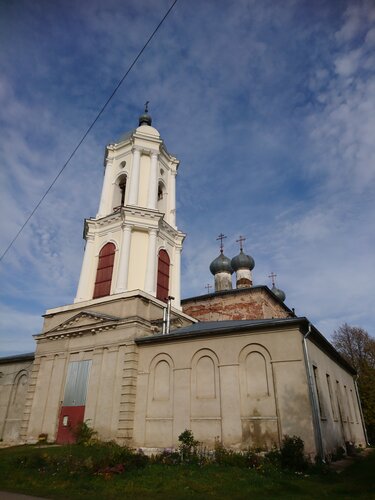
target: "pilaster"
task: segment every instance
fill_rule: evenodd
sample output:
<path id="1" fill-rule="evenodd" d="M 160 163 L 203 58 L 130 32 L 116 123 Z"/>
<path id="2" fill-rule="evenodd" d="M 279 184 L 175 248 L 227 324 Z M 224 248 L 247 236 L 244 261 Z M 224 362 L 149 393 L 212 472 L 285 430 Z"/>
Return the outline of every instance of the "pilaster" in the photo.
<path id="1" fill-rule="evenodd" d="M 41 357 L 36 357 L 33 364 L 29 379 L 28 387 L 26 397 L 24 409 L 20 431 L 20 438 L 21 442 L 27 442 L 27 437 L 30 418 L 37 381 L 41 363 Z"/>
<path id="2" fill-rule="evenodd" d="M 91 270 L 95 259 L 94 252 L 95 248 L 93 235 L 86 235 L 86 244 L 84 252 L 84 256 L 79 282 L 76 298 L 74 299 L 74 303 L 83 301 L 92 298 L 89 294 L 91 290 L 90 288 Z"/>
<path id="3" fill-rule="evenodd" d="M 157 246 L 157 233 L 156 229 L 150 229 L 149 232 L 148 255 L 147 258 L 147 266 L 145 284 L 145 290 L 154 296 L 156 292 L 156 264 L 157 258 L 156 254 Z"/>
<path id="4" fill-rule="evenodd" d="M 125 355 L 124 356 L 122 380 L 121 387 L 121 394 L 119 415 L 118 424 L 117 439 L 127 444 L 131 444 L 133 438 L 133 434 L 135 413 L 136 389 L 138 365 L 138 349 L 135 343 L 133 342 L 126 345 Z"/>
<path id="5" fill-rule="evenodd" d="M 140 174 L 140 164 L 141 150 L 137 147 L 133 147 L 133 158 L 132 165 L 130 183 L 129 194 L 128 205 L 137 205 L 138 201 L 139 182 Z"/>
<path id="6" fill-rule="evenodd" d="M 157 209 L 157 192 L 158 188 L 157 184 L 158 164 L 158 153 L 151 151 L 150 175 L 149 183 L 148 198 L 148 202 L 147 206 L 151 209 Z"/>
<path id="7" fill-rule="evenodd" d="M 120 250 L 119 257 L 119 263 L 117 275 L 117 281 L 115 291 L 115 293 L 119 293 L 123 292 L 127 290 L 128 277 L 129 267 L 129 262 L 131 239 L 132 227 L 124 223 L 122 229 L 122 234 Z"/>

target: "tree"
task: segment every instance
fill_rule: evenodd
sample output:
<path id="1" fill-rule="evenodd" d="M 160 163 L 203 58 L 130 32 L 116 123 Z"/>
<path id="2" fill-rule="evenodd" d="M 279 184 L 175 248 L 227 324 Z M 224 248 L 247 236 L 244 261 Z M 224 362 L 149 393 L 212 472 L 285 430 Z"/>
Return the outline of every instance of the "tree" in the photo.
<path id="1" fill-rule="evenodd" d="M 369 439 L 371 443 L 375 443 L 375 392 L 374 388 L 375 380 L 375 339 L 370 336 L 367 331 L 359 327 L 350 326 L 346 322 L 336 330 L 333 335 L 333 344 L 339 352 L 356 370 L 358 374 L 358 388 L 361 400 L 364 417 L 365 422 Z"/>

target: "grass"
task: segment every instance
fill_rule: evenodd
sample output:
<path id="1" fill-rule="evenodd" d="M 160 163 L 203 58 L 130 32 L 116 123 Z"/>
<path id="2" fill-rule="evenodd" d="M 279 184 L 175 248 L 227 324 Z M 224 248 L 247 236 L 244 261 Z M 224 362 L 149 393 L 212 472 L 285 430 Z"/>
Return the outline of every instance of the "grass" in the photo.
<path id="1" fill-rule="evenodd" d="M 247 498 L 258 499 L 329 499 L 375 499 L 374 473 L 375 469 L 375 452 L 358 460 L 340 475 L 322 468 L 311 471 L 306 474 L 299 474 L 282 471 L 272 467 L 258 470 L 212 464 L 203 466 L 149 464 L 141 468 L 126 466 L 124 472 L 117 474 L 106 473 L 105 467 L 98 476 L 92 468 L 92 461 L 106 463 L 107 448 L 75 445 L 69 446 L 39 448 L 38 446 L 26 446 L 10 448 L 0 450 L 0 490 L 30 494 L 55 499 L 63 498 L 76 499 L 93 499 L 97 498 L 114 499 L 125 497 L 129 499 L 241 499 Z M 72 463 L 82 465 L 69 468 Z"/>

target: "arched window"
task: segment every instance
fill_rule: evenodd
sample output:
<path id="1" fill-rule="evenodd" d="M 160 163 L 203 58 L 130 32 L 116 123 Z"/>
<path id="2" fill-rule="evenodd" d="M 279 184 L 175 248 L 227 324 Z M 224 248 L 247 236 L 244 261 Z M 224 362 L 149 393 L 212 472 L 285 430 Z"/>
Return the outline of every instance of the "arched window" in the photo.
<path id="1" fill-rule="evenodd" d="M 115 251 L 115 245 L 112 243 L 107 243 L 101 250 L 99 254 L 99 258 L 96 277 L 93 298 L 97 298 L 109 295 L 110 294 L 112 277 L 114 263 Z"/>
<path id="2" fill-rule="evenodd" d="M 169 294 L 169 278 L 170 260 L 167 252 L 163 249 L 159 251 L 158 264 L 157 287 L 157 298 L 165 302 L 166 302 Z"/>
<path id="3" fill-rule="evenodd" d="M 160 180 L 158 183 L 158 193 L 157 197 L 158 199 L 157 204 L 157 208 L 160 212 L 164 213 L 166 212 L 167 204 L 167 197 L 166 188 L 164 182 Z"/>
<path id="4" fill-rule="evenodd" d="M 121 207 L 125 206 L 125 198 L 127 182 L 127 176 L 128 175 L 124 174 L 117 179 L 116 184 L 116 189 L 114 190 L 113 201 L 113 210 L 114 212 L 118 211 Z"/>
<path id="5" fill-rule="evenodd" d="M 123 207 L 125 203 L 126 182 L 127 180 L 127 179 L 125 175 L 124 178 L 120 181 L 119 185 L 121 196 L 121 200 L 120 204 L 122 208 Z"/>

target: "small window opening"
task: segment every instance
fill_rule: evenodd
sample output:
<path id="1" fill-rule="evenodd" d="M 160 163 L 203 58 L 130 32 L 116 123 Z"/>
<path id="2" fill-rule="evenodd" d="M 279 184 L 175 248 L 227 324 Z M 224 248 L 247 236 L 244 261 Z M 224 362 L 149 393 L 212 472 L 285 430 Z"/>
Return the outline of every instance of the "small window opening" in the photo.
<path id="1" fill-rule="evenodd" d="M 347 387 L 348 386 L 344 385 L 345 396 L 347 409 L 347 420 L 352 423 L 354 422 L 351 408 L 350 401 L 348 396 L 348 392 Z"/>
<path id="2" fill-rule="evenodd" d="M 336 420 L 337 420 L 337 416 L 335 407 L 334 402 L 332 387 L 331 383 L 330 376 L 329 374 L 326 374 L 326 378 L 328 389 L 330 400 L 331 407 L 333 419 Z"/>
<path id="3" fill-rule="evenodd" d="M 120 210 L 121 208 L 125 206 L 126 187 L 127 185 L 127 178 L 126 174 L 123 174 L 117 179 L 115 187 L 113 194 L 113 211 L 116 212 Z"/>
<path id="4" fill-rule="evenodd" d="M 325 419 L 325 414 L 324 409 L 321 398 L 321 393 L 318 375 L 318 368 L 315 366 L 313 366 L 313 371 L 315 384 L 318 402 L 319 410 L 320 415 L 321 419 Z"/>
<path id="5" fill-rule="evenodd" d="M 158 188 L 158 201 L 162 200 L 163 198 L 163 187 L 161 183 L 159 183 Z"/>
<path id="6" fill-rule="evenodd" d="M 123 207 L 125 203 L 125 199 L 126 185 L 126 177 L 123 179 L 122 179 L 119 185 L 119 186 L 121 193 L 121 207 Z"/>

